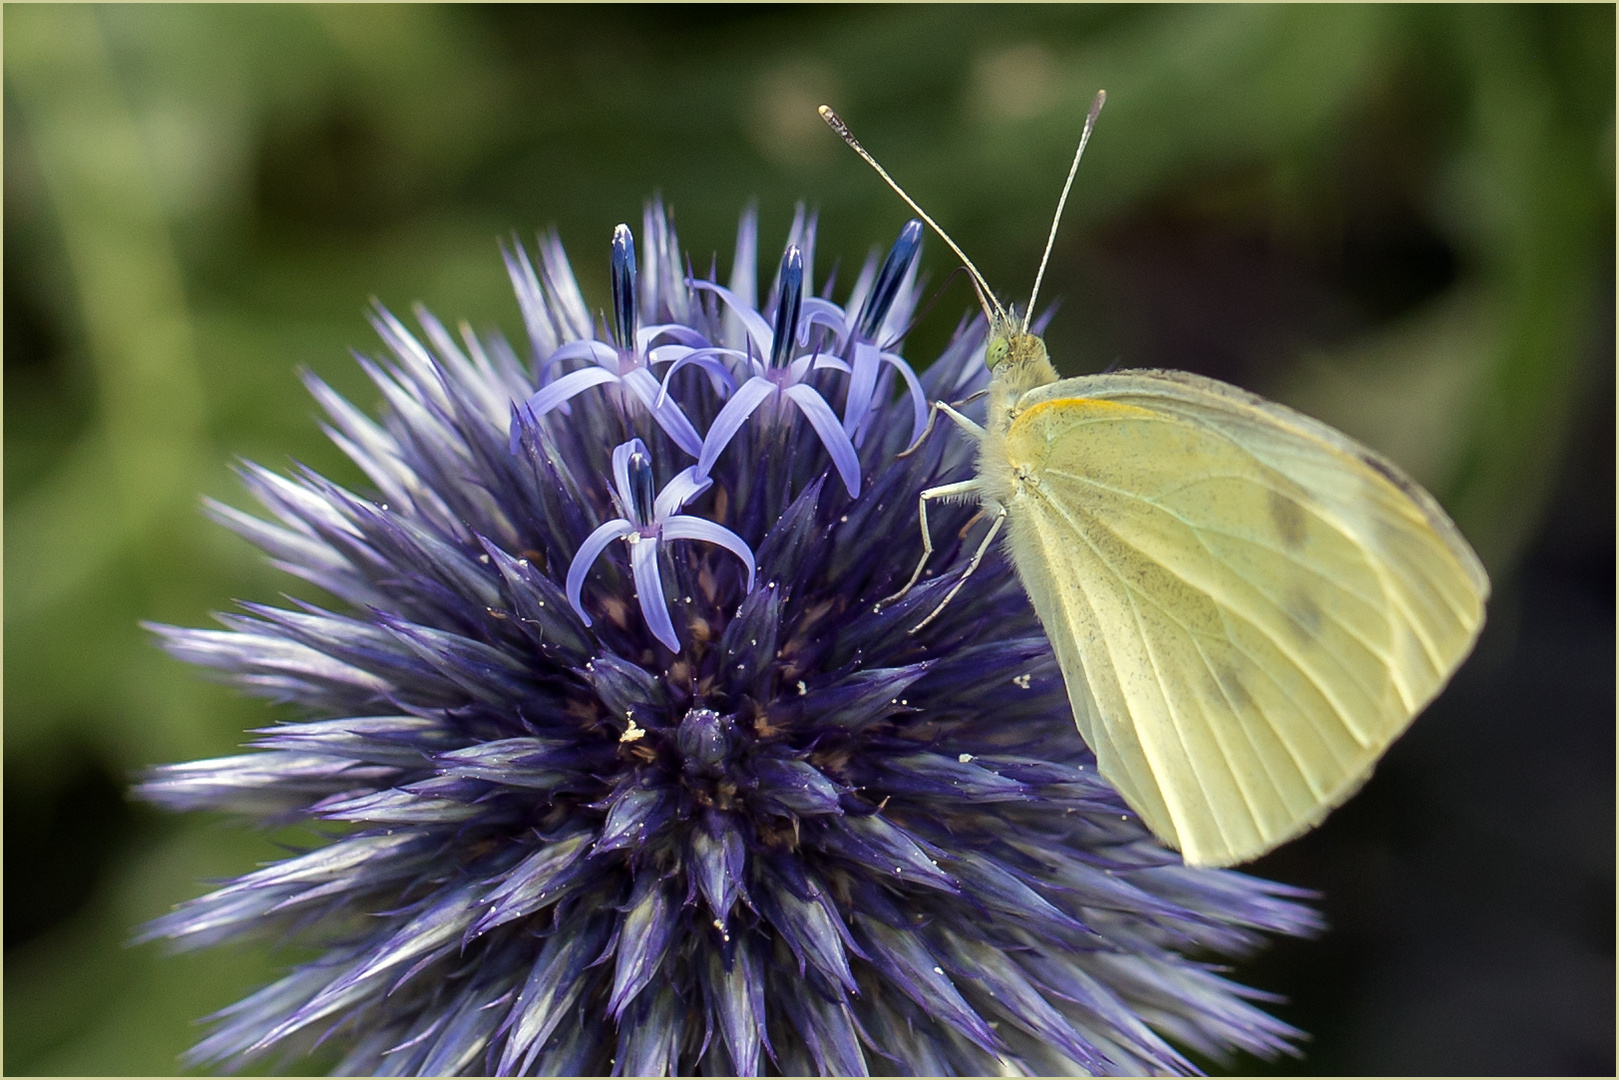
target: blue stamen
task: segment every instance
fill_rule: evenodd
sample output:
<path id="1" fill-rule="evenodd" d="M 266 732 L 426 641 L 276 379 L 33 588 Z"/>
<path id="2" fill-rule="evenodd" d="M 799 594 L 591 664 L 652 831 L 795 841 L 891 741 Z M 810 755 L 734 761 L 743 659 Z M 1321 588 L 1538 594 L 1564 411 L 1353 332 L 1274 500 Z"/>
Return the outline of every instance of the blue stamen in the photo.
<path id="1" fill-rule="evenodd" d="M 634 525 L 643 529 L 654 522 L 654 478 L 651 460 L 644 452 L 637 450 L 631 453 L 628 463 L 629 492 L 632 505 L 624 509 L 634 518 Z"/>
<path id="2" fill-rule="evenodd" d="M 620 350 L 634 350 L 638 320 L 636 282 L 637 271 L 633 236 L 627 224 L 620 224 L 614 230 L 612 246 L 611 272 L 614 326 Z"/>
<path id="3" fill-rule="evenodd" d="M 901 283 L 919 251 L 923 233 L 922 222 L 912 218 L 902 229 L 900 235 L 886 256 L 871 292 L 863 302 L 857 322 L 857 333 L 868 341 L 874 340 L 897 295 Z"/>
<path id="4" fill-rule="evenodd" d="M 779 369 L 785 366 L 790 357 L 799 319 L 802 297 L 803 261 L 802 254 L 798 245 L 790 245 L 784 255 L 781 270 L 781 282 L 776 311 L 770 362 L 770 368 Z"/>

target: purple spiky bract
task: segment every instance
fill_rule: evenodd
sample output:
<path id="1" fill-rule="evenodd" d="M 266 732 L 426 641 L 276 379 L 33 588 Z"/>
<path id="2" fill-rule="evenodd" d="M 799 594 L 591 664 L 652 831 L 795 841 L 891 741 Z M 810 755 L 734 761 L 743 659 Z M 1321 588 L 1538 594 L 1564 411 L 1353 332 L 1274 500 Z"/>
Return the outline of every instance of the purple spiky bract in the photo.
<path id="1" fill-rule="evenodd" d="M 920 489 L 971 475 L 973 449 L 957 432 L 937 432 L 906 458 L 920 402 L 897 341 L 915 310 L 918 227 L 907 229 L 879 278 L 873 256 L 841 306 L 813 288 L 814 219 L 794 221 L 791 265 L 755 311 L 754 219 L 747 215 L 726 297 L 689 281 L 670 222 L 656 205 L 645 217 L 638 267 L 628 228 L 614 235 L 614 312 L 593 321 L 558 241 L 542 237 L 537 262 L 515 244 L 506 253 L 530 341 L 522 358 L 496 334 L 452 333 L 422 310 L 419 337 L 383 310 L 374 319 L 388 353 L 363 365 L 385 398 L 379 422 L 308 376 L 336 439 L 374 488 L 354 493 L 310 472 L 241 471 L 267 518 L 214 504 L 214 515 L 333 598 L 326 605 L 246 606 L 216 630 L 155 627 L 169 651 L 291 707 L 293 719 L 261 730 L 242 756 L 155 768 L 139 793 L 169 808 L 235 811 L 320 831 L 312 849 L 246 874 L 152 922 L 142 936 L 194 947 L 262 933 L 312 948 L 315 957 L 215 1017 L 187 1064 L 230 1069 L 272 1052 L 296 1057 L 327 1041 L 339 1073 L 1173 1073 L 1193 1070 L 1186 1055 L 1289 1051 L 1297 1036 L 1211 963 L 1319 925 L 1299 891 L 1229 871 L 1188 868 L 1154 841 L 1103 778 L 1075 730 L 1057 664 L 1009 564 L 994 554 L 925 630 L 909 632 L 961 575 L 972 507 L 935 510 L 933 572 L 898 603 L 877 604 L 907 579 L 921 551 L 915 511 Z M 928 399 L 960 400 L 985 384 L 983 322 L 973 321 L 920 376 Z M 692 431 L 705 432 L 752 372 L 782 391 L 747 414 L 703 476 L 693 469 Z M 600 532 L 576 609 L 563 586 L 584 540 Z M 858 494 L 833 462 L 858 451 Z M 678 493 L 648 511 L 654 489 Z"/>

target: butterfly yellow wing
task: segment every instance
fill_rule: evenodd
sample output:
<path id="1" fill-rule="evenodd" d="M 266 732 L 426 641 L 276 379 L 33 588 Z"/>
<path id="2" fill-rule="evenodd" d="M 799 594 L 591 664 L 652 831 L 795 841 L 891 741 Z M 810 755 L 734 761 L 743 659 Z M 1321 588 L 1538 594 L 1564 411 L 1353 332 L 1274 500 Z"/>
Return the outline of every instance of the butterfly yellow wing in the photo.
<path id="1" fill-rule="evenodd" d="M 1228 865 L 1251 859 L 1313 826 L 1364 782 L 1378 758 L 1447 681 L 1482 629 L 1488 581 L 1474 553 L 1433 499 L 1386 460 L 1323 424 L 1214 380 L 1173 372 L 1125 372 L 1064 380 L 1020 397 L 1002 445 L 1012 485 L 1006 504 L 1013 559 L 1064 671 L 1077 724 L 1107 777 L 1154 832 L 1194 864 Z"/>

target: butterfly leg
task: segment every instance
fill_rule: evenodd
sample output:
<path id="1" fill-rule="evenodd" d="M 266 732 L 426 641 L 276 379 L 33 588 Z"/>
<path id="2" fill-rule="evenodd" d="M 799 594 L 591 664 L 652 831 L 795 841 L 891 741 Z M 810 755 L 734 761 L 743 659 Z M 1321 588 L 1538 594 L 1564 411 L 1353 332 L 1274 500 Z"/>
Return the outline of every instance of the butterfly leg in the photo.
<path id="1" fill-rule="evenodd" d="M 933 551 L 926 507 L 929 500 L 963 497 L 978 494 L 978 481 L 974 479 L 950 484 L 924 490 L 918 495 L 919 521 L 923 543 L 923 550 L 920 560 L 905 586 L 892 595 L 881 600 L 876 606 L 880 608 L 900 599 L 915 585 Z"/>
<path id="2" fill-rule="evenodd" d="M 975 439 L 981 440 L 986 433 L 984 428 L 943 401 L 935 401 L 930 407 L 927 421 L 922 431 L 909 447 L 897 454 L 895 458 L 904 458 L 915 452 L 931 433 L 940 412 L 944 413 L 955 423 Z M 985 391 L 981 391 L 960 402 L 964 405 L 980 396 Z"/>
<path id="3" fill-rule="evenodd" d="M 907 633 L 914 634 L 921 630 L 939 616 L 948 604 L 965 584 L 967 580 L 980 564 L 991 543 L 998 534 L 1009 512 L 1002 506 L 997 508 L 997 512 L 986 534 L 960 578 L 931 613 Z"/>

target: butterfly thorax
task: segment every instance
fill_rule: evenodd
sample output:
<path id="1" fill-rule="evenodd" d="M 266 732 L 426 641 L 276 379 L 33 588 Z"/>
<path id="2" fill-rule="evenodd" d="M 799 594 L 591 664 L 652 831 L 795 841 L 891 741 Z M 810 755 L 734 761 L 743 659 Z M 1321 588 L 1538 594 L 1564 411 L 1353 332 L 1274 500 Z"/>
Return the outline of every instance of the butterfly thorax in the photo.
<path id="1" fill-rule="evenodd" d="M 1016 403 L 1028 390 L 1058 382 L 1058 375 L 1049 360 L 1045 344 L 1039 336 L 1004 326 L 993 327 L 986 349 L 986 362 L 992 371 L 990 417 L 992 426 L 1008 424 L 1013 417 Z"/>
<path id="2" fill-rule="evenodd" d="M 1004 325 L 993 326 L 986 351 L 986 362 L 992 371 L 985 431 L 980 441 L 977 470 L 980 495 L 988 506 L 1005 506 L 1016 498 L 1023 485 L 1018 470 L 1007 454 L 1006 439 L 1018 412 L 1018 402 L 1028 391 L 1058 381 L 1058 376 L 1049 359 L 1041 337 Z"/>

